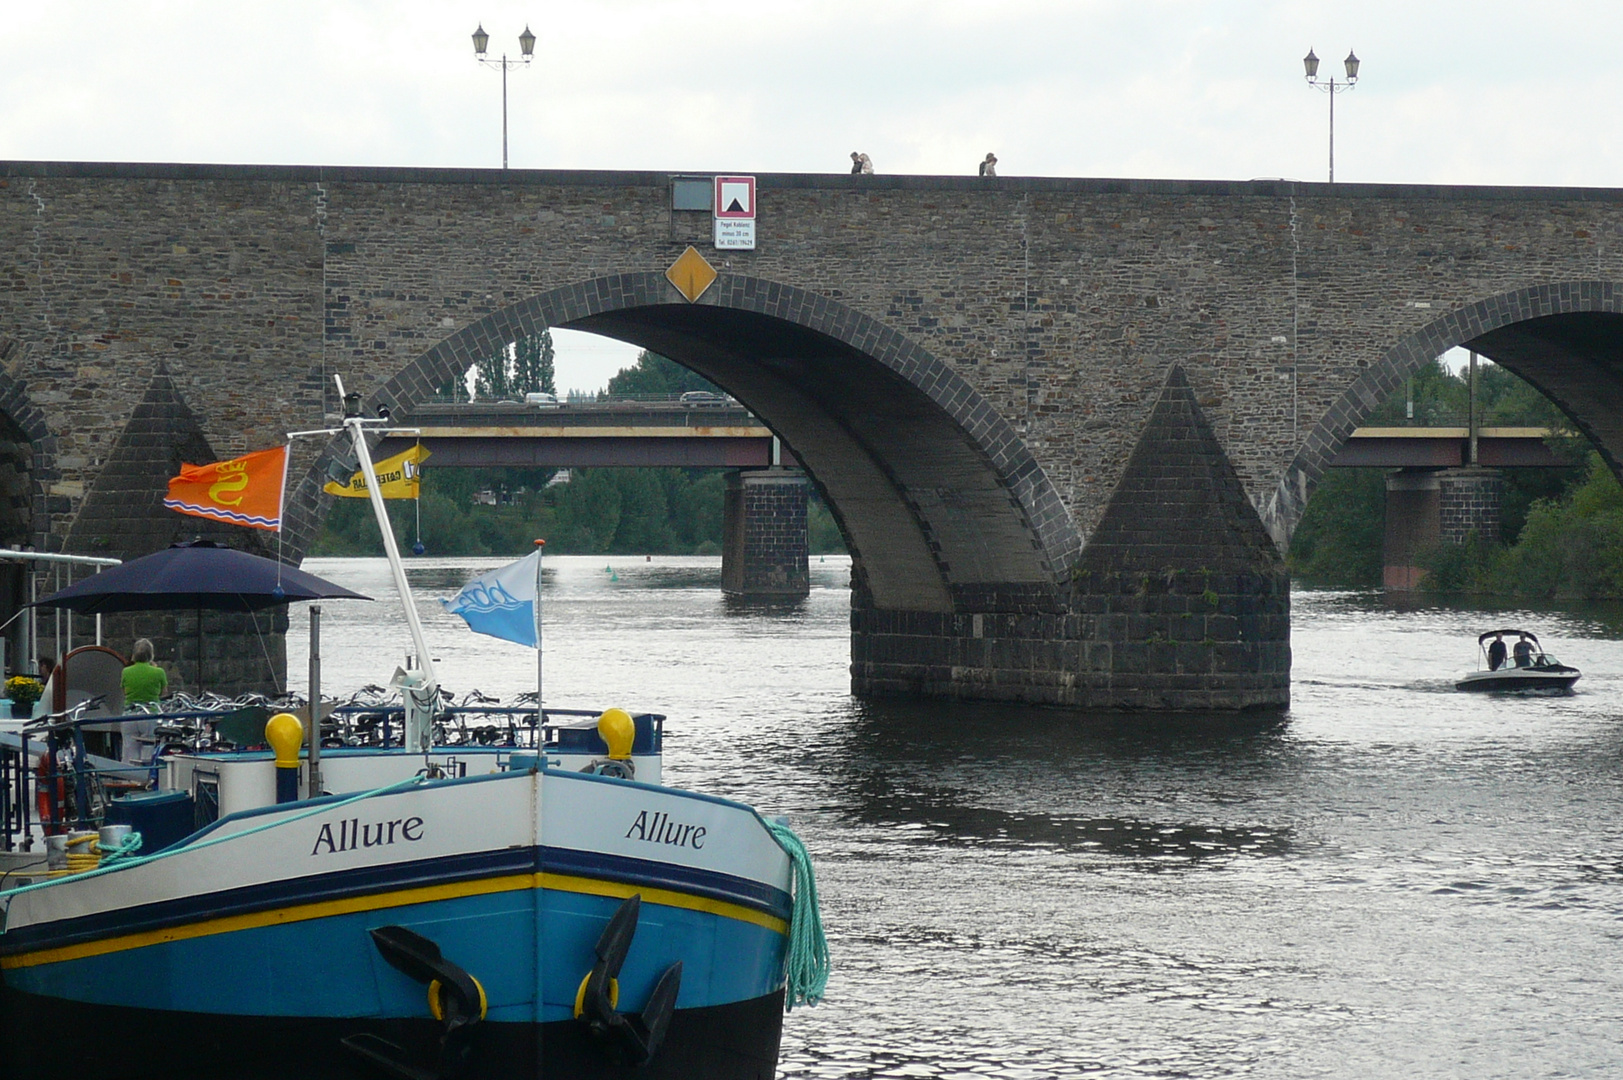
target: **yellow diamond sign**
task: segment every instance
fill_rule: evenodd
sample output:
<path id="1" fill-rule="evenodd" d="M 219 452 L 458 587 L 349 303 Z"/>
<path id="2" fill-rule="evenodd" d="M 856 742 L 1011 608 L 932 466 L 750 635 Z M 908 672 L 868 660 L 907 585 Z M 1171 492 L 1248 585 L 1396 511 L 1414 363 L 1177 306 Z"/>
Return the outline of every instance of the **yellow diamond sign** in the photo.
<path id="1" fill-rule="evenodd" d="M 693 246 L 689 246 L 667 270 L 665 276 L 690 303 L 695 302 L 716 280 L 718 273 Z"/>

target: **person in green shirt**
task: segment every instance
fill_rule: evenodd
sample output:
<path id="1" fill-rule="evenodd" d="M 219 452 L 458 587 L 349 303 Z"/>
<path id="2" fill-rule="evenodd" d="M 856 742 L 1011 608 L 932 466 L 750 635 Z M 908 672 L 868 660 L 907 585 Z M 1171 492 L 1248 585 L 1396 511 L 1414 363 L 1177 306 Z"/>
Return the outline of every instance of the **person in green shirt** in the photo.
<path id="1" fill-rule="evenodd" d="M 134 643 L 131 655 L 131 663 L 123 669 L 121 680 L 126 704 L 157 704 L 167 691 L 167 677 L 163 670 L 152 662 L 154 657 L 154 646 L 150 640 L 141 637 Z"/>

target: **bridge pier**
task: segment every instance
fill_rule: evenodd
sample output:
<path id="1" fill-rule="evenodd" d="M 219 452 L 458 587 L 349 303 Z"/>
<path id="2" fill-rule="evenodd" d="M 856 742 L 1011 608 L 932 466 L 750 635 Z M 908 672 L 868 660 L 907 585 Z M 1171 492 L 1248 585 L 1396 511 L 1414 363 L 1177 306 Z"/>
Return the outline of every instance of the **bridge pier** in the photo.
<path id="1" fill-rule="evenodd" d="M 1466 544 L 1473 535 L 1484 541 L 1495 542 L 1499 539 L 1503 480 L 1500 470 L 1473 466 L 1442 470 L 1438 473 L 1439 493 L 1440 541 L 1446 544 Z"/>
<path id="2" fill-rule="evenodd" d="M 1460 468 L 1416 470 L 1405 469 L 1388 474 L 1383 545 L 1383 585 L 1387 591 L 1400 592 L 1419 590 L 1426 571 L 1418 565 L 1420 553 L 1441 544 L 1464 545 L 1474 535 L 1492 541 L 1499 537 L 1503 479 L 1500 470 L 1469 466 Z"/>
<path id="3" fill-rule="evenodd" d="M 729 472 L 724 500 L 722 586 L 726 595 L 750 598 L 802 598 L 809 593 L 809 552 L 807 515 L 809 483 L 802 469 L 772 468 Z"/>
<path id="4" fill-rule="evenodd" d="M 1387 474 L 1383 547 L 1383 586 L 1387 591 L 1402 592 L 1418 589 L 1425 572 L 1417 565 L 1419 552 L 1438 543 L 1440 536 L 1440 487 L 1436 470 L 1411 470 L 1403 469 Z"/>
<path id="5" fill-rule="evenodd" d="M 1088 708 L 1187 711 L 1288 707 L 1289 701 L 1289 578 L 1282 560 L 1201 410 L 1181 369 L 1174 366 L 1101 520 L 1064 592 L 1020 583 L 959 590 L 955 612 L 878 610 L 865 587 L 859 561 L 853 576 L 852 690 L 859 695 L 999 700 Z"/>

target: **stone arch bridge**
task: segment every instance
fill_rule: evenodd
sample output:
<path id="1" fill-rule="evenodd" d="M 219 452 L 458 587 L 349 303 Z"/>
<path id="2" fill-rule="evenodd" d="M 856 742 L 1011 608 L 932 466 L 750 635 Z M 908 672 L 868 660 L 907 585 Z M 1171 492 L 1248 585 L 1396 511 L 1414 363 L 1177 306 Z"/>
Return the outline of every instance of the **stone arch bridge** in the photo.
<path id="1" fill-rule="evenodd" d="M 853 551 L 852 678 L 856 692 L 1187 710 L 1281 705 L 1289 701 L 1288 585 L 1279 556 L 1317 479 L 1346 436 L 1417 367 L 1454 345 L 1468 345 L 1524 377 L 1556 401 L 1617 468 L 1623 460 L 1623 193 L 1617 190 L 824 175 L 761 175 L 757 249 L 715 251 L 708 213 L 672 209 L 673 174 L 11 162 L 0 173 L 0 541 L 89 554 L 136 555 L 196 529 L 157 502 L 173 464 L 261 448 L 336 411 L 332 373 L 379 405 L 409 409 L 452 373 L 520 333 L 551 325 L 594 331 L 658 350 L 723 385 L 779 433 L 828 499 Z M 295 458 L 283 557 L 301 555 L 323 518 L 318 447 Z M 691 243 L 719 275 L 696 301 L 686 299 L 664 273 Z"/>

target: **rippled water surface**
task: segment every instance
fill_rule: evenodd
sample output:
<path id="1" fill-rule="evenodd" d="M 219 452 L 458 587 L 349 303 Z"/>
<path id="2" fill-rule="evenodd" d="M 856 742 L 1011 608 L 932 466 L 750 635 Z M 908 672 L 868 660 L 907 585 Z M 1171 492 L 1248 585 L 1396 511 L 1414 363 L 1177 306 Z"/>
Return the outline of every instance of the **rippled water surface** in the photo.
<path id="1" fill-rule="evenodd" d="M 780 1074 L 786 1077 L 1623 1077 L 1623 612 L 1391 611 L 1376 597 L 1315 592 L 1294 595 L 1294 707 L 1281 719 L 1163 721 L 1000 707 L 861 703 L 848 696 L 848 559 L 813 560 L 814 591 L 805 603 L 751 608 L 723 600 L 718 559 L 549 559 L 545 589 L 547 704 L 647 709 L 667 713 L 666 781 L 750 802 L 768 814 L 787 813 L 815 855 L 835 969 L 826 1003 L 788 1016 Z M 385 564 L 369 560 L 309 560 L 305 568 L 388 602 L 324 605 L 324 673 L 328 690 L 384 681 L 405 650 Z M 509 695 L 534 686 L 534 652 L 470 633 L 434 603 L 494 561 L 421 559 L 410 570 L 445 686 Z M 1519 699 L 1459 695 L 1451 681 L 1474 664 L 1474 634 L 1497 625 L 1524 625 L 1584 675 L 1574 696 Z M 300 689 L 306 617 L 296 611 L 288 648 Z"/>

